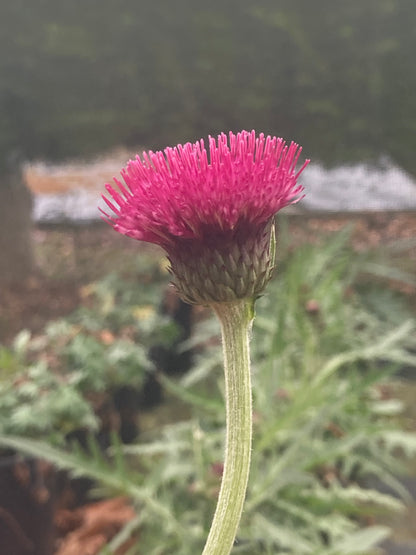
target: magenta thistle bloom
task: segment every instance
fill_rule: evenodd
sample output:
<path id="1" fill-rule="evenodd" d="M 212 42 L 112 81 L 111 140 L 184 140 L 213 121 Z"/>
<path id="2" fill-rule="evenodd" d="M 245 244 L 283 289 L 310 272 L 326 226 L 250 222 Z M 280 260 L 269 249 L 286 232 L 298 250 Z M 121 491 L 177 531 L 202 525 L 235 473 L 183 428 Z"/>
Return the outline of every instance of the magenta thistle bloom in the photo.
<path id="1" fill-rule="evenodd" d="M 242 131 L 236 135 L 232 133 L 219 135 L 217 140 L 209 137 L 209 156 L 202 139 L 194 144 L 189 143 L 160 151 L 144 153 L 142 159 L 138 156 L 120 172 L 125 184 L 115 178 L 118 190 L 107 183 L 106 188 L 112 199 L 102 197 L 115 215 L 103 214 L 116 231 L 136 239 L 157 244 L 166 249 L 179 293 L 189 302 L 208 303 L 229 301 L 237 298 L 256 297 L 271 276 L 273 253 L 269 251 L 274 216 L 282 207 L 300 200 L 303 188 L 296 182 L 308 161 L 296 172 L 296 166 L 302 149 L 294 142 L 288 146 L 283 139 Z"/>

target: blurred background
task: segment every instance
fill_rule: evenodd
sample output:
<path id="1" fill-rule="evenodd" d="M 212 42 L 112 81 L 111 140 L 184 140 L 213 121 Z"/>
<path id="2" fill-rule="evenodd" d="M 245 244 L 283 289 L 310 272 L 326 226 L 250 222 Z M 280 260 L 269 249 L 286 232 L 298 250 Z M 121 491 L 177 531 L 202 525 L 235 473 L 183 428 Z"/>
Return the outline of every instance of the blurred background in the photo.
<path id="1" fill-rule="evenodd" d="M 124 318 L 142 319 L 147 301 L 164 314 L 147 328 L 158 350 L 168 336 L 169 350 L 150 364 L 184 364 L 177 346 L 191 335 L 190 312 L 169 300 L 160 305 L 160 289 L 167 281 L 158 252 L 120 237 L 99 221 L 98 207 L 104 183 L 116 176 L 127 160 L 144 149 L 158 149 L 231 130 L 252 129 L 302 144 L 304 157 L 313 160 L 301 177 L 307 196 L 298 206 L 290 208 L 282 222 L 281 263 L 303 245 L 330 237 L 350 224 L 350 234 L 339 249 L 352 248 L 351 266 L 365 272 L 364 284 L 345 280 L 339 287 L 346 295 L 338 298 L 340 314 L 361 286 L 367 307 L 373 307 L 385 329 L 414 316 L 416 292 L 416 5 L 414 0 L 212 0 L 206 3 L 199 0 L 70 0 L 4 0 L 0 2 L 0 379 L 8 392 L 0 401 L 0 430 L 38 437 L 30 427 L 7 428 L 8 413 L 23 403 L 21 396 L 12 401 L 8 388 L 19 371 L 25 373 L 43 344 L 49 364 L 63 355 L 58 374 L 69 369 L 71 356 L 81 358 L 88 374 L 109 357 L 101 350 L 116 345 L 126 354 Z M 91 308 L 92 296 L 106 318 L 82 333 L 93 334 L 97 344 L 89 351 L 81 341 L 71 344 L 81 328 L 49 326 L 56 318 Z M 121 267 L 128 278 L 139 278 L 145 297 L 132 309 L 127 299 L 117 315 L 112 312 L 122 292 L 111 272 Z M 89 403 L 54 429 L 54 438 L 80 426 L 88 429 L 100 403 L 91 403 L 91 386 L 80 396 Z M 304 283 L 292 305 L 299 304 L 303 320 L 320 313 L 328 303 L 328 319 L 335 305 L 315 297 Z M 415 430 L 414 397 L 414 362 L 404 356 L 407 384 L 401 398 L 406 410 L 406 429 Z M 325 259 L 317 250 L 308 268 L 296 267 L 293 275 L 306 275 L 319 258 L 322 269 L 317 285 L 325 282 L 325 266 L 336 253 L 336 243 Z M 414 354 L 414 330 L 407 333 L 402 348 Z M 165 326 L 168 315 L 179 328 L 179 336 L 172 336 Z M 402 535 L 414 541 L 414 506 L 412 519 Z M 321 339 L 333 344 L 334 353 L 347 347 L 329 336 Z M 316 341 L 317 352 L 324 351 L 318 330 Z M 416 491 L 415 480 L 409 480 L 405 490 Z M 361 331 L 351 331 L 351 347 Z M 143 262 L 131 262 L 139 249 Z M 97 389 L 108 388 L 107 376 Z M 21 350 L 32 353 L 26 361 Z M 378 335 L 370 332 L 368 342 Z"/>
<path id="2" fill-rule="evenodd" d="M 127 0 L 99 2 L 22 1 L 0 5 L 1 29 L 0 81 L 0 159 L 3 167 L 16 167 L 17 162 L 36 164 L 27 171 L 26 180 L 34 192 L 52 193 L 85 188 L 117 172 L 119 165 L 142 148 L 160 149 L 169 144 L 190 141 L 226 130 L 254 129 L 299 142 L 313 162 L 304 178 L 309 193 L 304 206 L 316 210 L 369 210 L 412 209 L 416 207 L 415 163 L 416 81 L 413 54 L 416 48 L 414 1 L 410 0 L 365 0 L 361 2 L 285 0 L 195 2 L 178 0 L 173 11 L 168 0 L 145 2 Z M 92 198 L 80 195 L 35 198 L 34 219 L 96 219 Z M 105 153 L 107 165 L 81 170 L 93 175 L 92 180 L 79 175 L 79 167 L 53 168 L 51 164 Z M 113 149 L 124 152 L 114 158 Z"/>
<path id="3" fill-rule="evenodd" d="M 299 142 L 313 163 L 304 179 L 311 192 L 304 206 L 316 209 L 348 210 L 416 208 L 415 164 L 416 80 L 413 56 L 416 47 L 414 3 L 410 0 L 365 0 L 361 2 L 286 0 L 192 2 L 177 0 L 174 11 L 168 1 L 138 2 L 130 0 L 74 2 L 22 1 L 11 3 L 3 2 L 0 8 L 1 24 L 0 99 L 0 159 L 16 165 L 16 157 L 21 161 L 54 162 L 106 153 L 116 148 L 128 149 L 125 159 L 141 148 L 159 148 L 228 130 L 253 129 Z M 51 210 L 69 212 L 71 218 L 85 217 L 79 203 L 68 208 L 35 205 L 36 219 L 52 218 Z M 53 169 L 36 166 L 28 179 L 33 189 L 38 190 L 39 180 L 50 179 Z M 84 187 L 79 179 L 69 186 Z M 114 173 L 120 162 L 119 157 L 113 165 Z"/>
<path id="4" fill-rule="evenodd" d="M 230 129 L 254 129 L 294 139 L 303 145 L 308 156 L 329 165 L 375 159 L 385 155 L 408 171 L 416 172 L 414 151 L 416 110 L 414 56 L 416 48 L 414 1 L 410 0 L 365 0 L 361 2 L 289 0 L 251 2 L 244 0 L 201 2 L 177 0 L 174 9 L 168 0 L 150 2 L 119 0 L 55 2 L 51 0 L 19 1 L 1 4 L 1 152 L 17 148 L 24 159 L 58 160 L 69 157 L 90 155 L 116 146 L 160 148 L 164 145 L 191 140 Z"/>

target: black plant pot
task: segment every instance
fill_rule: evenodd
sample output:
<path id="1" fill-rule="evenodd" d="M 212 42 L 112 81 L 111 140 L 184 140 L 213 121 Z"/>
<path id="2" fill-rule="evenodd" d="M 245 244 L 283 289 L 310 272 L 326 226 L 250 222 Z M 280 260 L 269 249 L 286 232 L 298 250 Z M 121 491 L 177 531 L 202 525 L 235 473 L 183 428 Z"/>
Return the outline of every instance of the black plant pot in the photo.
<path id="1" fill-rule="evenodd" d="M 53 510 L 55 495 L 55 489 L 56 473 L 52 466 L 46 462 L 33 459 L 24 459 L 15 455 L 0 455 L 0 553 L 4 555 L 52 555 L 54 539 Z"/>

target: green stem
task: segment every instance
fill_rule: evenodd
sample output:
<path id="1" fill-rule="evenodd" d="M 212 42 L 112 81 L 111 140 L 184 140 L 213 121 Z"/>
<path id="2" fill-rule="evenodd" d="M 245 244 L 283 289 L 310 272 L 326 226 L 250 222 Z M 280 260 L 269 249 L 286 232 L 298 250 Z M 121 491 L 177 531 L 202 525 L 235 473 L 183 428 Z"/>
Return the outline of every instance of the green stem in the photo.
<path id="1" fill-rule="evenodd" d="M 223 476 L 216 510 L 204 550 L 202 555 L 227 555 L 231 552 L 240 520 L 245 498 L 250 466 L 252 427 L 252 410 L 249 341 L 249 336 L 253 319 L 253 302 L 247 298 L 231 303 L 216 304 L 212 306 L 221 323 L 224 358 L 226 410 L 226 444 Z"/>

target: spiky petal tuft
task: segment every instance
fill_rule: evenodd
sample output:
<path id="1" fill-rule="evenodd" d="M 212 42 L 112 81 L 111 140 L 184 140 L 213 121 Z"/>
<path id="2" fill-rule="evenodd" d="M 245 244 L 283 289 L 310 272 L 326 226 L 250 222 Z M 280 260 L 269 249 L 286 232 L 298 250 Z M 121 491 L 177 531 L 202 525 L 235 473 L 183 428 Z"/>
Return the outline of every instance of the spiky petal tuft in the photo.
<path id="1" fill-rule="evenodd" d="M 207 149 L 202 139 L 194 144 L 188 143 L 156 152 L 148 152 L 128 163 L 121 173 L 124 182 L 115 179 L 115 185 L 106 185 L 109 197 L 103 196 L 112 213 L 103 213 L 116 231 L 139 240 L 158 244 L 167 251 L 178 290 L 182 297 L 191 302 L 205 303 L 222 302 L 259 294 L 270 276 L 273 253 L 269 252 L 273 216 L 282 208 L 301 199 L 303 188 L 296 181 L 308 162 L 296 170 L 301 149 L 295 142 L 287 145 L 283 139 L 244 131 L 236 134 L 220 134 L 216 140 L 210 136 Z M 265 266 L 258 265 L 261 259 Z"/>

